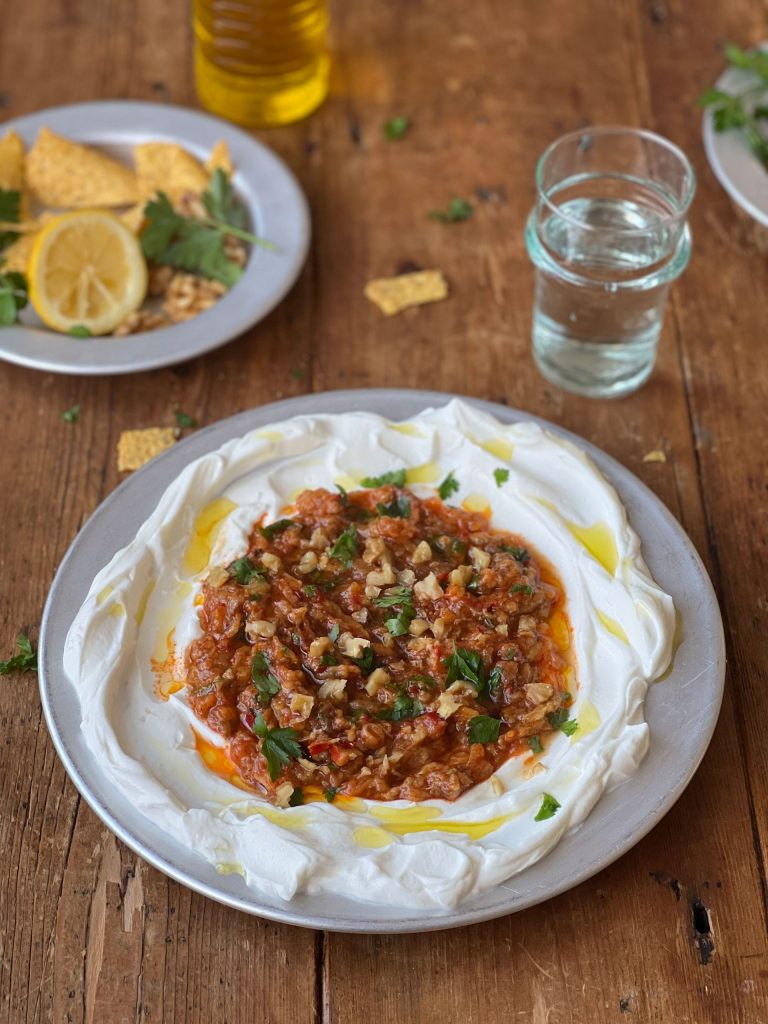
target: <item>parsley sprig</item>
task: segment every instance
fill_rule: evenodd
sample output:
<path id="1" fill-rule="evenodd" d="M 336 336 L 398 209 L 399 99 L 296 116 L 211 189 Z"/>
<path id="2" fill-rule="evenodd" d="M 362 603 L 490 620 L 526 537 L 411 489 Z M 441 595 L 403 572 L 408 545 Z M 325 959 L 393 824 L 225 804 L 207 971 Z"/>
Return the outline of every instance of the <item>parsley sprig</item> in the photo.
<path id="1" fill-rule="evenodd" d="M 339 560 L 348 568 L 351 566 L 352 562 L 358 551 L 357 531 L 354 525 L 350 525 L 339 536 L 329 551 L 329 556 Z"/>
<path id="2" fill-rule="evenodd" d="M 366 476 L 360 481 L 362 486 L 366 488 L 376 488 L 391 484 L 398 487 L 403 487 L 406 482 L 406 469 L 400 469 L 391 471 L 376 476 Z"/>
<path id="3" fill-rule="evenodd" d="M 462 647 L 456 648 L 454 644 L 453 653 L 442 662 L 447 668 L 446 687 L 458 680 L 464 680 L 473 684 L 477 689 L 478 695 L 482 694 L 486 687 L 485 671 L 480 653 Z"/>
<path id="4" fill-rule="evenodd" d="M 269 662 L 265 654 L 259 651 L 255 653 L 251 668 L 251 679 L 262 703 L 268 705 L 273 697 L 280 691 L 280 683 L 271 670 Z"/>
<path id="5" fill-rule="evenodd" d="M 27 284 L 25 276 L 19 272 L 13 271 L 8 271 L 4 273 L 0 272 L 0 326 L 10 326 L 17 320 L 19 311 L 27 305 L 28 299 Z"/>
<path id="6" fill-rule="evenodd" d="M 501 720 L 484 715 L 477 715 L 470 719 L 467 728 L 469 742 L 473 744 L 476 743 L 484 744 L 498 740 L 501 724 Z"/>
<path id="7" fill-rule="evenodd" d="M 571 719 L 568 709 L 562 707 L 548 714 L 547 718 L 550 724 L 553 728 L 558 729 L 568 736 L 572 736 L 579 728 L 577 719 Z"/>
<path id="8" fill-rule="evenodd" d="M 6 660 L 0 662 L 0 675 L 5 675 L 15 671 L 37 671 L 37 652 L 33 649 L 28 636 L 23 633 L 19 633 L 16 638 L 16 645 L 20 653 Z"/>
<path id="9" fill-rule="evenodd" d="M 399 495 L 389 503 L 377 503 L 377 513 L 381 516 L 393 518 L 409 518 L 411 510 L 411 504 L 409 499 L 403 495 Z"/>
<path id="10" fill-rule="evenodd" d="M 758 50 L 748 52 L 729 42 L 724 48 L 726 58 L 731 66 L 749 73 L 753 76 L 753 84 L 738 93 L 731 93 L 715 88 L 708 89 L 699 96 L 698 102 L 701 107 L 711 109 L 713 126 L 718 133 L 733 129 L 741 129 L 749 147 L 762 164 L 768 168 L 768 138 L 760 128 L 768 119 L 768 105 L 755 102 L 762 93 L 768 92 L 768 53 Z"/>
<path id="11" fill-rule="evenodd" d="M 227 569 L 228 574 L 239 584 L 244 586 L 250 583 L 255 579 L 259 578 L 263 578 L 263 574 L 248 556 L 245 556 L 232 562 Z"/>
<path id="12" fill-rule="evenodd" d="M 561 805 L 552 794 L 544 793 L 542 797 L 542 803 L 540 808 L 534 818 L 535 821 L 539 821 L 546 820 L 554 816 L 556 812 L 560 809 Z"/>
<path id="13" fill-rule="evenodd" d="M 394 721 L 399 721 L 420 716 L 424 711 L 424 707 L 421 701 L 412 697 L 403 691 L 395 697 L 392 707 L 384 710 L 379 713 L 378 717 L 383 720 Z"/>
<path id="14" fill-rule="evenodd" d="M 142 234 L 141 241 L 145 256 L 156 263 L 175 267 L 219 281 L 231 288 L 242 275 L 242 268 L 225 254 L 224 241 L 227 235 L 255 245 L 273 249 L 272 244 L 245 230 L 246 212 L 235 196 L 230 179 L 220 167 L 213 174 L 209 187 L 201 196 L 207 215 L 204 219 L 178 214 L 165 192 L 159 190 L 143 209 L 147 224 Z"/>
<path id="15" fill-rule="evenodd" d="M 442 501 L 446 501 L 451 495 L 459 490 L 459 484 L 456 479 L 454 471 L 452 469 L 438 487 L 438 493 Z"/>
<path id="16" fill-rule="evenodd" d="M 464 221 L 472 217 L 474 210 L 472 205 L 468 200 L 461 198 L 453 198 L 450 202 L 446 210 L 433 210 L 428 213 L 429 218 L 446 224 Z"/>
<path id="17" fill-rule="evenodd" d="M 290 727 L 280 728 L 269 728 L 264 720 L 263 716 L 260 711 L 254 720 L 253 731 L 261 740 L 261 750 L 266 760 L 271 781 L 277 780 L 283 767 L 302 756 L 302 752 L 298 740 L 298 733 Z"/>
<path id="18" fill-rule="evenodd" d="M 386 619 L 385 624 L 391 636 L 401 636 L 408 633 L 411 623 L 415 617 L 415 610 L 413 606 L 413 591 L 404 586 L 392 587 L 390 591 L 375 598 L 373 603 L 382 608 L 395 608 L 396 615 Z"/>

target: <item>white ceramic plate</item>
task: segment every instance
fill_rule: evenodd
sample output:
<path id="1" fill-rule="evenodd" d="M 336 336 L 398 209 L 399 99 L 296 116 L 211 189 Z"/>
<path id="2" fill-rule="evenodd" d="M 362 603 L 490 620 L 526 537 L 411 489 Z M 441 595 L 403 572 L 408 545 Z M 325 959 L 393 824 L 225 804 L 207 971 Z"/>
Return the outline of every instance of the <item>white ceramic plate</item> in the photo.
<path id="1" fill-rule="evenodd" d="M 72 140 L 101 147 L 107 152 L 130 163 L 130 147 L 145 141 L 176 142 L 204 161 L 217 140 L 227 141 L 234 165 L 233 185 L 247 207 L 254 232 L 275 244 L 274 251 L 253 247 L 239 283 L 210 309 L 188 321 L 165 328 L 121 338 L 77 339 L 45 329 L 30 306 L 22 313 L 22 325 L 0 329 L 0 359 L 38 369 L 60 373 L 112 375 L 152 369 L 173 364 L 198 356 L 227 342 L 258 322 L 284 297 L 296 279 L 305 260 L 311 227 L 306 199 L 294 176 L 274 153 L 246 133 L 217 118 L 184 108 L 152 103 L 119 101 L 85 103 L 48 109 L 0 126 L 1 131 L 14 128 L 29 148 L 42 125 Z"/>
<path id="2" fill-rule="evenodd" d="M 504 422 L 532 419 L 583 448 L 617 489 L 642 543 L 644 556 L 658 584 L 673 597 L 682 622 L 682 638 L 669 677 L 649 688 L 645 714 L 650 727 L 650 750 L 637 773 L 623 785 L 602 797 L 585 822 L 543 859 L 496 887 L 450 911 L 428 911 L 368 904 L 339 896 L 302 896 L 286 903 L 248 888 L 240 875 L 220 875 L 210 863 L 142 816 L 102 770 L 81 736 L 79 698 L 61 666 L 66 635 L 97 571 L 133 538 L 173 478 L 192 460 L 251 430 L 300 414 L 369 411 L 397 420 L 409 418 L 429 407 L 441 406 L 453 396 L 417 390 L 360 390 L 308 395 L 247 411 L 191 435 L 121 484 L 94 513 L 71 546 L 53 582 L 43 617 L 40 641 L 40 687 L 45 716 L 54 744 L 73 782 L 96 813 L 133 850 L 164 873 L 211 898 L 253 914 L 298 925 L 341 931 L 372 933 L 437 930 L 486 920 L 534 905 L 575 886 L 617 859 L 643 837 L 665 814 L 687 786 L 709 743 L 720 710 L 725 666 L 722 625 L 717 603 L 704 567 L 682 528 L 656 497 L 626 469 L 591 444 L 547 422 L 500 405 L 472 400 L 472 404 Z"/>
<path id="3" fill-rule="evenodd" d="M 719 134 L 714 130 L 711 111 L 705 111 L 703 119 L 703 142 L 710 165 L 719 182 L 735 202 L 757 221 L 768 226 L 768 172 L 750 150 L 741 132 L 733 129 Z M 754 77 L 738 69 L 730 68 L 720 76 L 714 87 L 727 92 L 738 92 L 754 84 Z M 768 44 L 763 44 L 762 49 L 768 49 Z"/>

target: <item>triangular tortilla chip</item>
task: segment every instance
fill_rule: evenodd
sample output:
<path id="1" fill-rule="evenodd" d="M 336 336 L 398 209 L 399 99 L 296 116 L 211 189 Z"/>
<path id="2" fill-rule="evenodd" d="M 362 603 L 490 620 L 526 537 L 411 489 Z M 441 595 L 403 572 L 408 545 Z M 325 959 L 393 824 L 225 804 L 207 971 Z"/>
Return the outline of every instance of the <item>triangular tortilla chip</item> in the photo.
<path id="1" fill-rule="evenodd" d="M 209 178 L 212 177 L 215 170 L 220 169 L 224 171 L 230 178 L 233 172 L 233 167 L 227 143 L 223 140 L 219 140 L 214 146 L 205 164 L 205 170 Z"/>
<path id="2" fill-rule="evenodd" d="M 46 128 L 42 128 L 33 147 L 28 154 L 26 164 L 26 177 L 29 188 L 44 205 L 59 208 L 82 208 L 120 206 L 135 203 L 139 197 L 135 175 L 129 168 L 93 148 L 73 142 L 60 136 Z"/>
<path id="3" fill-rule="evenodd" d="M 172 202 L 176 202 L 184 195 L 188 193 L 200 194 L 208 187 L 208 176 L 199 161 L 179 145 L 172 143 L 146 143 L 134 146 L 134 156 L 140 196 L 149 198 L 159 190 L 165 192 Z"/>
<path id="4" fill-rule="evenodd" d="M 14 130 L 9 130 L 0 140 L 0 188 L 7 190 L 22 191 L 24 183 L 24 149 L 23 142 Z"/>

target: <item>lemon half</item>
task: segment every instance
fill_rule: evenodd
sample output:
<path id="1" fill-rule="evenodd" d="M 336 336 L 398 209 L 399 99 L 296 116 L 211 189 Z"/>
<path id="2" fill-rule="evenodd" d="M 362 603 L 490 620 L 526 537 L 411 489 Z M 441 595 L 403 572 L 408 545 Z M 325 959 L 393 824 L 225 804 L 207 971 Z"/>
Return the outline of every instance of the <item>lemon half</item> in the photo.
<path id="1" fill-rule="evenodd" d="M 38 233 L 30 257 L 28 272 L 30 301 L 47 327 L 64 332 L 81 324 L 96 335 L 109 333 L 142 304 L 147 290 L 147 266 L 138 240 L 113 214 L 101 211 L 81 211 L 56 216 Z"/>

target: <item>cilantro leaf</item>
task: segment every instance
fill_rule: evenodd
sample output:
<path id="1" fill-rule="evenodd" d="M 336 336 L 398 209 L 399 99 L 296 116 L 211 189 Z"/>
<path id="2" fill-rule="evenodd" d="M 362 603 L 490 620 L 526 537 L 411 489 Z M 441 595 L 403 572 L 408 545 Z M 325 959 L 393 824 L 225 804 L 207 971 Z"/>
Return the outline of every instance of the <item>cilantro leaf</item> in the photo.
<path id="1" fill-rule="evenodd" d="M 452 469 L 439 486 L 437 491 L 442 501 L 446 501 L 451 495 L 459 490 L 459 484 L 455 477 L 454 471 Z"/>
<path id="2" fill-rule="evenodd" d="M 20 653 L 8 659 L 0 662 L 0 675 L 5 675 L 15 671 L 32 671 L 37 672 L 38 667 L 37 662 L 37 652 L 33 650 L 30 639 L 23 633 L 19 633 L 16 638 L 16 645 Z"/>
<path id="3" fill-rule="evenodd" d="M 178 426 L 183 429 L 186 428 L 194 428 L 198 425 L 196 419 L 192 416 L 180 410 L 176 410 L 175 415 Z"/>
<path id="4" fill-rule="evenodd" d="M 305 596 L 310 597 L 314 597 L 318 589 L 316 584 L 306 584 L 302 586 L 302 590 Z"/>
<path id="5" fill-rule="evenodd" d="M 463 221 L 472 217 L 474 211 L 471 203 L 465 199 L 461 198 L 453 198 L 449 204 L 447 210 L 433 210 L 428 213 L 428 218 L 444 223 L 454 223 Z"/>
<path id="6" fill-rule="evenodd" d="M 358 551 L 357 531 L 354 525 L 350 525 L 339 536 L 329 551 L 329 556 L 339 560 L 349 569 Z"/>
<path id="7" fill-rule="evenodd" d="M 21 202 L 21 191 L 0 188 L 0 221 L 12 224 L 18 224 L 20 220 Z M 5 248 L 16 240 L 19 236 L 18 232 L 12 230 L 0 231 L 0 249 Z"/>
<path id="8" fill-rule="evenodd" d="M 323 789 L 323 795 L 326 801 L 330 803 L 333 803 L 339 791 L 339 787 L 328 787 Z"/>
<path id="9" fill-rule="evenodd" d="M 397 721 L 420 716 L 424 710 L 424 705 L 418 700 L 411 697 L 407 693 L 403 692 L 396 696 L 392 707 L 381 711 L 378 716 L 381 720 Z"/>
<path id="10" fill-rule="evenodd" d="M 500 665 L 496 665 L 491 671 L 488 677 L 487 684 L 489 693 L 493 695 L 503 682 L 502 670 Z"/>
<path id="11" fill-rule="evenodd" d="M 281 689 L 279 681 L 271 671 L 267 658 L 263 652 L 256 652 L 251 666 L 251 679 L 259 695 L 261 702 L 267 706 L 270 702 L 272 697 L 276 695 Z"/>
<path id="12" fill-rule="evenodd" d="M 410 500 L 403 495 L 399 495 L 391 502 L 386 504 L 378 503 L 376 507 L 379 515 L 392 518 L 409 518 L 411 510 Z"/>
<path id="13" fill-rule="evenodd" d="M 185 219 L 177 230 L 175 238 L 160 255 L 155 257 L 154 261 L 219 281 L 230 288 L 236 284 L 242 273 L 242 268 L 234 261 L 227 257 L 224 248 L 224 236 L 218 228 Z"/>
<path id="14" fill-rule="evenodd" d="M 75 404 L 68 409 L 63 411 L 60 415 L 60 417 L 63 421 L 71 424 L 77 422 L 80 414 L 80 408 L 79 404 Z"/>
<path id="15" fill-rule="evenodd" d="M 23 309 L 27 304 L 28 299 L 26 279 L 22 273 L 12 271 L 0 274 L 0 326 L 9 326 L 16 322 L 19 310 Z"/>
<path id="16" fill-rule="evenodd" d="M 446 687 L 455 681 L 462 679 L 472 683 L 477 689 L 479 695 L 483 692 L 486 684 L 483 664 L 481 655 L 477 652 L 463 648 L 458 648 L 454 646 L 453 653 L 442 662 L 447 668 Z"/>
<path id="17" fill-rule="evenodd" d="M 517 561 L 524 565 L 530 560 L 530 555 L 527 549 L 523 547 L 512 546 L 506 545 L 502 545 L 502 551 L 511 555 Z"/>
<path id="18" fill-rule="evenodd" d="M 533 588 L 530 585 L 522 583 L 515 583 L 510 589 L 510 594 L 522 593 L 527 596 L 531 596 L 534 592 Z"/>
<path id="19" fill-rule="evenodd" d="M 371 477 L 366 476 L 360 481 L 362 486 L 366 488 L 375 488 L 391 484 L 398 487 L 404 487 L 406 480 L 406 469 L 399 469 L 383 473 L 379 476 Z"/>
<path id="20" fill-rule="evenodd" d="M 415 617 L 415 612 L 412 606 L 406 605 L 399 610 L 397 615 L 386 619 L 385 624 L 389 632 L 393 636 L 400 636 L 408 633 L 411 623 Z"/>
<path id="21" fill-rule="evenodd" d="M 289 799 L 289 806 L 292 807 L 304 805 L 304 793 L 302 787 L 295 787 Z"/>
<path id="22" fill-rule="evenodd" d="M 201 196 L 203 204 L 210 215 L 214 220 L 241 230 L 246 227 L 247 217 L 245 208 L 237 199 L 229 177 L 223 169 L 217 168 L 214 172 L 208 188 Z"/>
<path id="23" fill-rule="evenodd" d="M 383 608 L 392 607 L 396 605 L 407 605 L 411 606 L 413 602 L 413 594 L 412 590 L 404 586 L 391 587 L 388 592 L 375 597 L 373 603 L 377 606 Z"/>
<path id="24" fill-rule="evenodd" d="M 263 578 L 263 573 L 247 555 L 234 561 L 227 567 L 227 571 L 232 578 L 239 584 L 245 586 L 257 578 Z"/>
<path id="25" fill-rule="evenodd" d="M 359 658 L 348 658 L 365 673 L 372 671 L 375 666 L 376 657 L 372 646 L 364 648 L 362 656 Z"/>
<path id="26" fill-rule="evenodd" d="M 497 467 L 499 468 L 494 469 L 493 474 L 497 487 L 501 488 L 503 484 L 507 482 L 509 478 L 510 472 L 507 468 Z"/>
<path id="27" fill-rule="evenodd" d="M 570 715 L 568 709 L 562 707 L 548 714 L 547 718 L 550 724 L 553 728 L 558 729 L 568 736 L 574 735 L 578 728 L 578 721 L 575 719 L 570 719 Z"/>
<path id="28" fill-rule="evenodd" d="M 174 238 L 182 229 L 185 219 L 175 211 L 167 195 L 160 191 L 145 204 L 144 213 L 147 222 L 141 236 L 142 249 L 146 257 L 157 262 L 163 262 L 162 257 Z"/>
<path id="29" fill-rule="evenodd" d="M 558 809 L 562 806 L 551 794 L 544 793 L 541 806 L 534 818 L 535 821 L 540 821 L 548 819 L 554 816 Z"/>
<path id="30" fill-rule="evenodd" d="M 266 760 L 270 779 L 274 782 L 279 776 L 283 766 L 286 766 L 303 755 L 298 740 L 298 733 L 290 727 L 269 729 L 260 711 L 254 720 L 253 731 L 261 740 L 261 751 Z"/>
<path id="31" fill-rule="evenodd" d="M 300 527 L 301 524 L 290 519 L 280 519 L 271 524 L 259 528 L 262 535 L 267 541 L 272 541 L 276 535 L 283 532 L 291 527 Z"/>
<path id="32" fill-rule="evenodd" d="M 67 332 L 70 336 L 78 338 L 88 338 L 92 337 L 92 331 L 87 326 L 80 324 L 75 324 Z"/>
<path id="33" fill-rule="evenodd" d="M 528 738 L 528 744 L 532 752 L 535 754 L 541 753 L 543 750 L 543 746 L 539 735 L 533 735 Z"/>
<path id="34" fill-rule="evenodd" d="M 402 115 L 398 115 L 385 122 L 383 129 L 386 138 L 391 141 L 399 140 L 404 136 L 410 127 L 410 121 L 408 117 Z"/>
<path id="35" fill-rule="evenodd" d="M 477 715 L 470 719 L 467 728 L 469 742 L 473 744 L 476 743 L 484 744 L 498 740 L 501 724 L 501 720 L 484 715 Z"/>

